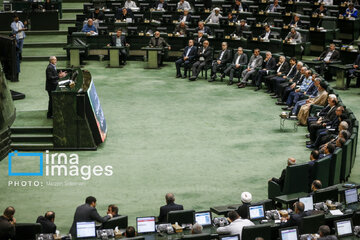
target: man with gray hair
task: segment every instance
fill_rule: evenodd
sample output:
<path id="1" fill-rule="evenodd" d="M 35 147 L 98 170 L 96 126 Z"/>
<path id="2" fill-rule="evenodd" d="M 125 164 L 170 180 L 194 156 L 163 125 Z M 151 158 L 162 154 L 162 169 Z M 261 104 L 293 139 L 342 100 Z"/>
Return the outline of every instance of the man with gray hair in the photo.
<path id="1" fill-rule="evenodd" d="M 55 56 L 51 56 L 49 59 L 49 63 L 46 70 L 46 88 L 45 88 L 48 93 L 49 99 L 48 107 L 47 118 L 53 118 L 52 105 L 52 91 L 55 91 L 58 84 L 59 79 L 65 77 L 67 73 L 61 71 L 57 72 L 56 66 L 57 62 L 57 60 Z"/>
<path id="2" fill-rule="evenodd" d="M 246 66 L 248 60 L 247 55 L 243 53 L 243 48 L 241 47 L 239 47 L 237 53 L 236 55 L 235 53 L 231 66 L 230 64 L 221 76 L 221 80 L 222 79 L 228 74 L 229 74 L 229 81 L 228 85 L 232 85 L 233 83 L 233 77 L 235 72 L 239 72 Z M 239 74 L 241 73 L 237 73 Z"/>
<path id="3" fill-rule="evenodd" d="M 192 234 L 201 234 L 203 229 L 202 225 L 198 224 L 200 223 L 195 223 L 192 227 Z"/>
<path id="4" fill-rule="evenodd" d="M 249 78 L 254 74 L 256 73 L 256 68 L 261 67 L 261 66 L 263 62 L 263 58 L 260 54 L 260 49 L 256 48 L 258 49 L 254 49 L 254 52 L 250 59 L 247 67 L 242 73 L 242 81 L 238 84 L 238 88 L 245 88 Z"/>
<path id="5" fill-rule="evenodd" d="M 166 204 L 160 208 L 160 213 L 158 218 L 158 222 L 161 223 L 167 223 L 167 216 L 168 212 L 173 211 L 179 210 L 183 210 L 183 206 L 181 205 L 175 204 L 175 198 L 174 194 L 170 193 L 167 193 L 165 196 Z"/>
<path id="6" fill-rule="evenodd" d="M 269 50 L 267 53 L 266 51 L 266 56 L 262 65 L 262 69 L 257 72 L 255 79 L 255 85 L 258 87 L 254 90 L 257 91 L 261 89 L 262 82 L 264 81 L 264 77 L 270 74 L 270 71 L 275 70 L 276 66 L 276 62 L 275 58 L 272 57 L 272 54 Z"/>
<path id="7" fill-rule="evenodd" d="M 286 169 L 285 167 L 282 171 L 280 178 L 276 178 L 274 177 L 269 180 L 270 181 L 272 181 L 276 183 L 277 183 L 280 187 L 282 191 L 286 175 Z M 296 163 L 296 159 L 294 158 L 288 158 L 287 162 L 287 166 L 295 165 Z"/>

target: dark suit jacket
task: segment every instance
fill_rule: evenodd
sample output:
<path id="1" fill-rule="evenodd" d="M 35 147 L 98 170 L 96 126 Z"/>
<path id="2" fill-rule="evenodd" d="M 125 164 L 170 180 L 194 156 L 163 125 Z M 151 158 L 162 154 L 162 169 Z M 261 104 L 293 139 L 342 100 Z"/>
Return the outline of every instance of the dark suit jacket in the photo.
<path id="1" fill-rule="evenodd" d="M 222 60 L 222 64 L 225 64 L 231 61 L 231 54 L 230 50 L 226 50 L 225 53 L 224 52 L 221 62 Z M 220 52 L 217 58 L 217 60 L 220 60 L 221 52 Z"/>
<path id="2" fill-rule="evenodd" d="M 235 34 L 240 37 L 244 36 L 243 35 L 243 31 L 248 31 L 249 29 L 249 27 L 245 25 L 243 26 L 236 25 L 236 30 L 232 33 Z"/>
<path id="3" fill-rule="evenodd" d="M 297 27 L 296 25 L 297 28 L 301 28 L 302 24 L 301 20 L 300 19 L 297 23 Z M 294 19 L 293 18 L 289 24 L 290 25 L 294 25 L 295 23 Z"/>
<path id="4" fill-rule="evenodd" d="M 248 12 L 249 10 L 248 6 L 246 6 L 248 5 L 242 2 L 241 4 L 242 4 L 243 11 Z M 238 11 L 239 7 L 238 5 L 234 4 L 233 6 L 233 10 L 236 11 Z"/>
<path id="5" fill-rule="evenodd" d="M 70 232 L 72 236 L 76 236 L 76 222 L 85 222 L 96 221 L 101 223 L 105 222 L 111 218 L 107 215 L 105 217 L 101 217 L 98 213 L 96 209 L 96 208 L 91 207 L 89 204 L 84 204 L 79 206 L 78 206 L 75 212 L 74 217 L 73 223 L 71 227 Z"/>
<path id="6" fill-rule="evenodd" d="M 207 64 L 211 63 L 212 59 L 212 49 L 211 47 L 207 47 L 204 52 L 204 54 L 202 54 L 203 48 L 204 47 L 202 47 L 198 48 L 197 58 L 204 57 L 204 60 L 206 64 Z"/>
<path id="7" fill-rule="evenodd" d="M 183 210 L 183 207 L 184 206 L 173 203 L 172 203 L 165 205 L 160 208 L 160 213 L 158 218 L 158 222 L 161 223 L 166 223 L 167 221 L 167 216 L 168 212 L 173 211 L 179 210 Z"/>
<path id="8" fill-rule="evenodd" d="M 273 37 L 274 35 L 272 31 L 270 31 L 269 39 Z M 264 33 L 259 36 L 262 38 L 264 38 L 266 33 L 264 30 Z"/>
<path id="9" fill-rule="evenodd" d="M 276 66 L 276 62 L 274 57 L 271 57 L 268 61 L 264 61 L 263 63 L 263 67 L 261 68 L 265 68 L 267 70 L 274 70 Z"/>
<path id="10" fill-rule="evenodd" d="M 295 63 L 294 67 L 290 66 L 290 63 L 289 65 L 289 70 L 290 72 L 288 76 L 289 78 L 293 78 L 295 75 L 297 70 L 296 65 Z"/>
<path id="11" fill-rule="evenodd" d="M 95 12 L 91 12 L 89 15 L 89 18 L 99 19 L 100 20 L 104 20 L 104 14 L 101 10 L 97 15 Z"/>
<path id="12" fill-rule="evenodd" d="M 248 213 L 248 209 L 251 204 L 247 203 L 243 203 L 237 210 L 237 211 L 239 215 L 242 219 L 247 219 L 249 218 Z"/>
<path id="13" fill-rule="evenodd" d="M 198 47 L 203 46 L 203 42 L 207 39 L 203 36 L 200 40 L 200 43 L 197 36 L 194 40 L 194 45 Z"/>
<path id="14" fill-rule="evenodd" d="M 248 58 L 246 54 L 244 53 L 243 53 L 240 58 L 239 63 L 241 65 L 247 65 L 248 61 Z M 239 55 L 238 54 L 237 52 L 234 56 L 232 63 L 232 64 L 236 64 L 236 61 Z"/>
<path id="15" fill-rule="evenodd" d="M 323 11 L 320 10 L 320 8 L 317 8 L 314 13 L 319 14 L 320 16 L 321 12 L 325 17 L 327 14 L 327 10 L 325 7 Z"/>
<path id="16" fill-rule="evenodd" d="M 47 219 L 43 216 L 39 216 L 37 219 L 36 223 L 40 223 L 42 227 L 42 229 L 41 233 L 48 234 L 55 234 L 56 230 L 56 225 L 51 221 Z"/>
<path id="17" fill-rule="evenodd" d="M 3 216 L 0 216 L 0 239 L 6 239 L 6 240 L 10 239 L 14 239 L 15 235 L 15 226 L 11 224 L 8 220 L 8 219 Z"/>
<path id="18" fill-rule="evenodd" d="M 202 31 L 207 34 L 210 35 L 211 35 L 211 29 L 209 27 L 205 26 L 204 26 L 203 30 L 199 30 L 198 26 L 197 28 L 196 26 L 195 32 Z"/>
<path id="19" fill-rule="evenodd" d="M 327 236 L 318 238 L 318 240 L 338 240 L 338 238 L 334 235 L 329 235 Z"/>
<path id="20" fill-rule="evenodd" d="M 360 66 L 360 54 L 359 54 L 356 59 L 354 63 L 354 65 L 356 65 Z"/>
<path id="21" fill-rule="evenodd" d="M 276 179 L 278 178 L 272 178 L 272 182 L 273 181 L 278 184 L 279 184 L 279 185 L 282 191 L 286 175 L 286 169 L 283 169 L 281 174 L 280 178 Z"/>
<path id="22" fill-rule="evenodd" d="M 323 118 L 323 121 L 322 122 L 324 123 L 332 121 L 335 117 L 336 119 L 336 110 L 337 106 L 335 105 L 332 109 L 329 105 L 329 109 L 328 111 Z"/>
<path id="23" fill-rule="evenodd" d="M 126 37 L 122 35 L 123 36 L 120 36 L 122 46 L 123 46 L 125 47 L 127 42 L 126 41 Z M 117 36 L 115 35 L 116 36 L 112 36 L 112 39 L 111 46 L 116 46 L 116 44 Z"/>
<path id="24" fill-rule="evenodd" d="M 57 72 L 52 64 L 50 64 L 47 66 L 46 73 L 46 88 L 44 88 L 48 91 L 52 91 L 56 90 L 56 88 L 58 84 L 59 77 Z"/>
<path id="25" fill-rule="evenodd" d="M 190 22 L 191 20 L 191 16 L 189 13 L 186 17 L 186 21 L 184 22 Z M 179 21 L 183 21 L 182 20 L 184 16 L 182 14 L 179 18 Z"/>
<path id="26" fill-rule="evenodd" d="M 159 5 L 160 1 L 156 1 L 158 2 L 155 2 L 154 7 L 153 5 L 154 9 L 157 9 L 158 5 Z M 163 9 L 166 10 L 167 10 L 167 4 L 165 0 L 163 4 Z"/>
<path id="27" fill-rule="evenodd" d="M 289 63 L 285 61 L 281 67 L 279 71 L 280 73 L 281 71 L 281 73 L 286 75 L 290 69 Z M 278 69 L 280 65 L 276 65 L 275 70 L 276 70 Z"/>
<path id="28" fill-rule="evenodd" d="M 195 60 L 197 52 L 197 48 L 194 46 L 193 46 L 190 51 L 188 55 L 189 59 L 188 59 L 191 63 L 194 59 Z M 182 57 L 185 57 L 190 47 L 188 45 L 187 48 L 186 46 L 182 55 Z"/>
<path id="29" fill-rule="evenodd" d="M 339 51 L 335 50 L 334 51 L 330 58 L 330 61 L 335 61 L 340 59 L 340 55 Z M 323 51 L 319 57 L 320 57 L 320 60 L 323 60 L 325 58 L 329 51 L 329 49 L 328 49 L 324 51 Z"/>
<path id="30" fill-rule="evenodd" d="M 295 213 L 290 215 L 290 219 L 285 223 L 281 223 L 280 226 L 280 228 L 292 227 L 293 226 L 298 226 L 299 232 L 301 235 L 302 233 L 302 223 L 303 217 L 307 216 L 307 215 L 304 211 L 303 213 L 297 214 Z"/>
<path id="31" fill-rule="evenodd" d="M 163 39 L 165 38 L 159 37 L 157 46 L 156 44 L 156 40 L 155 37 L 152 37 L 149 42 L 149 46 L 152 47 L 169 47 L 169 44 Z"/>

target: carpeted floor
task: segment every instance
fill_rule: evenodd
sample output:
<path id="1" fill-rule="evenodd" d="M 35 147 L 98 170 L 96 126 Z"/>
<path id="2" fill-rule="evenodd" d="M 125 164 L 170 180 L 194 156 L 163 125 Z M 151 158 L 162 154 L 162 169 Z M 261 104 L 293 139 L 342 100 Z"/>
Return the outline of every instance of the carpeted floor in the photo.
<path id="1" fill-rule="evenodd" d="M 278 177 L 285 166 L 288 157 L 295 157 L 298 162 L 306 162 L 309 158 L 310 151 L 305 148 L 305 140 L 306 129 L 302 127 L 295 133 L 291 131 L 292 122 L 286 123 L 287 132 L 281 132 L 279 128 L 279 115 L 281 110 L 268 95 L 262 92 L 254 92 L 253 88 L 239 89 L 221 82 L 209 83 L 203 79 L 193 82 L 182 79 L 176 79 L 174 64 L 170 63 L 160 70 L 144 70 L 142 62 L 129 62 L 126 67 L 119 69 L 105 68 L 107 62 L 91 61 L 85 66 L 92 74 L 107 122 L 108 130 L 108 139 L 97 151 L 87 151 L 77 152 L 81 165 L 112 165 L 114 170 L 113 176 L 92 177 L 91 180 L 85 181 L 77 177 L 7 177 L 7 158 L 0 162 L 0 209 L 12 204 L 16 209 L 17 222 L 32 222 L 47 210 L 54 210 L 56 214 L 56 223 L 62 233 L 66 233 L 70 227 L 75 208 L 84 202 L 85 196 L 94 195 L 98 200 L 98 211 L 105 215 L 107 206 L 113 203 L 119 205 L 120 213 L 129 215 L 129 225 L 135 225 L 135 216 L 159 215 L 159 206 L 164 205 L 164 196 L 166 192 L 174 192 L 178 203 L 184 204 L 186 209 L 205 210 L 213 206 L 240 202 L 241 191 L 251 191 L 254 200 L 264 199 L 267 195 L 267 180 L 274 176 Z M 44 90 L 46 62 L 23 62 L 20 83 L 9 83 L 11 89 L 26 93 L 26 99 L 15 102 L 18 111 L 37 110 L 46 117 L 42 110 L 47 109 L 47 94 Z M 359 89 L 338 92 L 345 104 L 355 112 L 356 116 L 360 118 Z M 17 187 L 7 186 L 9 180 L 40 180 L 44 182 L 44 187 Z M 360 182 L 359 161 L 357 160 L 350 180 Z M 47 186 L 47 182 L 75 182 L 81 186 Z M 66 65 L 61 61 L 59 68 Z M 29 167 L 28 163 L 24 163 L 24 167 Z"/>

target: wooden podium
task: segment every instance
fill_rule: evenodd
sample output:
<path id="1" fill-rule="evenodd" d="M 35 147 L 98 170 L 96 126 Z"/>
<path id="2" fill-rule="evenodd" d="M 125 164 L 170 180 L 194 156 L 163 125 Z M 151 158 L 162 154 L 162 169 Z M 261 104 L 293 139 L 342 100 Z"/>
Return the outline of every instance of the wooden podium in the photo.
<path id="1" fill-rule="evenodd" d="M 162 53 L 163 49 L 164 48 L 154 47 L 143 47 L 142 50 L 146 50 L 146 51 L 147 60 L 145 68 L 150 69 L 155 69 L 159 68 L 158 59 L 159 52 Z"/>

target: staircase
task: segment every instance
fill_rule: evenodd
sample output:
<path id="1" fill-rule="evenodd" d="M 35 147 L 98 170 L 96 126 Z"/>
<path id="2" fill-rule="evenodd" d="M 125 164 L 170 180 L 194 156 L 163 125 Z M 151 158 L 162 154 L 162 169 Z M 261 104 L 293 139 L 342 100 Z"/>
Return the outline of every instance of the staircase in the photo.
<path id="1" fill-rule="evenodd" d="M 12 150 L 27 151 L 32 150 L 30 151 L 37 150 L 51 150 L 54 148 L 53 139 L 53 133 L 52 135 L 53 127 L 43 126 L 45 127 L 39 126 L 29 127 L 23 126 L 25 127 L 11 127 L 11 142 L 12 140 L 11 146 Z"/>

